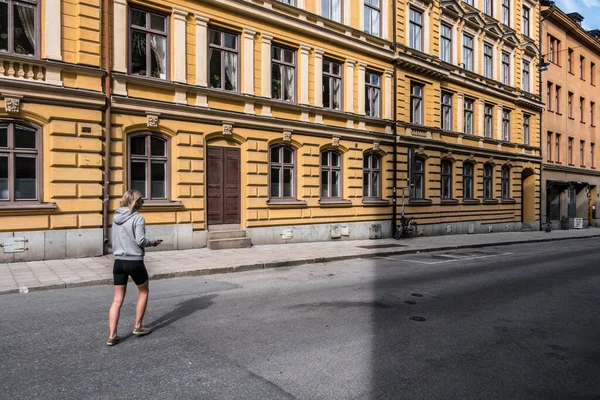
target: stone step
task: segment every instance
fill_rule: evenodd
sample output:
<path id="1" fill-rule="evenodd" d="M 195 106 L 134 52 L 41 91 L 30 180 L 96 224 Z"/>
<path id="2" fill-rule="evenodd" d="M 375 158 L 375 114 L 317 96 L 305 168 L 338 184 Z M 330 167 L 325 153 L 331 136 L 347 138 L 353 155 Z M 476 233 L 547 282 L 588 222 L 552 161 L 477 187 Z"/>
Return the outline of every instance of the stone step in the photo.
<path id="1" fill-rule="evenodd" d="M 208 227 L 208 231 L 211 232 L 224 231 L 233 230 L 237 230 L 241 229 L 240 224 L 223 224 L 219 225 L 209 225 Z"/>
<path id="2" fill-rule="evenodd" d="M 252 246 L 250 237 L 242 237 L 240 238 L 236 238 L 218 239 L 208 240 L 207 247 L 212 250 L 230 249 L 243 248 L 248 248 Z"/>
<path id="3" fill-rule="evenodd" d="M 244 230 L 226 230 L 222 231 L 209 231 L 208 234 L 208 240 L 220 239 L 241 238 L 245 237 L 246 235 L 246 231 Z"/>

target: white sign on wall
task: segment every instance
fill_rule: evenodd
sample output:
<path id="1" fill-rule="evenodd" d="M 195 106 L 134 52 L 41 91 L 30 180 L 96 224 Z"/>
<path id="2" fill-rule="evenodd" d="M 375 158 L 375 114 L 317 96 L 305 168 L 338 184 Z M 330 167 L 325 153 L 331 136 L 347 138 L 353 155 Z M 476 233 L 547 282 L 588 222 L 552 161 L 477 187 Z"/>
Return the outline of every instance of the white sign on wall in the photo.
<path id="1" fill-rule="evenodd" d="M 583 219 L 581 218 L 574 218 L 574 228 L 577 229 L 582 229 L 583 227 Z"/>

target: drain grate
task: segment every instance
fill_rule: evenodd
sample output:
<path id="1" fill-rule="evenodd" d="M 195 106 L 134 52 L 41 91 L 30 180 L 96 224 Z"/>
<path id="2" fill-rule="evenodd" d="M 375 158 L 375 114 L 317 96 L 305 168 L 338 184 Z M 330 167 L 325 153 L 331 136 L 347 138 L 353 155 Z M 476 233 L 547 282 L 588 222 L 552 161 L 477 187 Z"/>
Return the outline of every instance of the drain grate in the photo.
<path id="1" fill-rule="evenodd" d="M 358 248 L 367 249 L 375 249 L 390 248 L 401 247 L 405 247 L 405 245 L 390 243 L 392 244 L 387 244 L 371 245 L 361 246 L 357 246 Z"/>

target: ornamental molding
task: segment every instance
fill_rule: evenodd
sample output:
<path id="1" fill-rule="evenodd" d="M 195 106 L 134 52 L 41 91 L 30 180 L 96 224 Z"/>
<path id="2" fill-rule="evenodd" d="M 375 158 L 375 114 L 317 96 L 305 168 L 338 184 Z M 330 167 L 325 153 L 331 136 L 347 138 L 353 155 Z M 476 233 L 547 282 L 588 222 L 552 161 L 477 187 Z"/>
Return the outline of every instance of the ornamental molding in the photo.
<path id="1" fill-rule="evenodd" d="M 159 122 L 159 114 L 147 114 L 147 127 L 150 128 L 158 128 Z"/>
<path id="2" fill-rule="evenodd" d="M 223 135 L 230 136 L 233 134 L 233 123 L 223 123 Z"/>
<path id="3" fill-rule="evenodd" d="M 333 137 L 332 140 L 332 146 L 337 147 L 341 146 L 340 145 L 340 137 Z"/>
<path id="4" fill-rule="evenodd" d="M 19 113 L 20 109 L 20 103 L 21 97 L 17 97 L 13 96 L 11 97 L 5 97 L 5 108 L 7 113 Z"/>
<path id="5" fill-rule="evenodd" d="M 290 130 L 284 130 L 283 133 L 283 141 L 286 142 L 291 142 L 292 138 L 292 131 Z"/>
<path id="6" fill-rule="evenodd" d="M 379 151 L 380 149 L 380 143 L 378 142 L 374 142 L 373 145 L 373 150 L 375 151 Z"/>

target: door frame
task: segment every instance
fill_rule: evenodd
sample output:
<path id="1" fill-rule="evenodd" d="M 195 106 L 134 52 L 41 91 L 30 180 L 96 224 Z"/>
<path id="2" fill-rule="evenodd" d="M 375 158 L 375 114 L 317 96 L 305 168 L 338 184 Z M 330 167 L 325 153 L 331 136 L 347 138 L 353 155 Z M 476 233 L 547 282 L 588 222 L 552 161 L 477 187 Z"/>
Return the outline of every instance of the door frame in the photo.
<path id="1" fill-rule="evenodd" d="M 241 149 L 238 147 L 213 145 L 207 144 L 206 159 L 206 169 L 205 173 L 206 177 L 206 227 L 230 224 L 241 224 L 241 198 L 242 194 L 241 181 L 242 174 L 241 167 L 242 163 L 241 156 Z M 238 198 L 238 217 L 236 222 L 226 222 L 225 213 L 226 206 L 225 201 L 226 197 L 225 192 L 225 182 L 223 179 L 221 183 L 222 189 L 222 197 L 221 195 L 223 212 L 221 214 L 221 223 L 210 223 L 209 216 L 210 209 L 208 197 L 209 193 L 209 162 L 208 164 L 209 151 L 211 148 L 216 149 L 221 149 L 223 153 L 222 154 L 223 178 L 227 174 L 225 170 L 226 154 L 226 150 L 232 150 L 238 153 L 238 188 L 237 192 Z"/>

